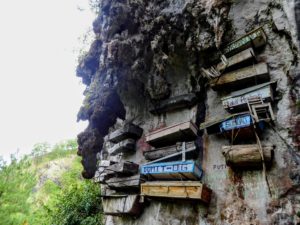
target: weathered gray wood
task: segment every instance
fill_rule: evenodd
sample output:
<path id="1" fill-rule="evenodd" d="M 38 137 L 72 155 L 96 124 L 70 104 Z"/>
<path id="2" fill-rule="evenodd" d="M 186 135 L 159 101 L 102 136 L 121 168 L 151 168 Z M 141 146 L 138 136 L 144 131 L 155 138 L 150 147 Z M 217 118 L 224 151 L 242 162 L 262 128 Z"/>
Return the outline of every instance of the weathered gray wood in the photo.
<path id="1" fill-rule="evenodd" d="M 146 135 L 146 142 L 151 145 L 155 147 L 162 147 L 175 144 L 178 142 L 184 142 L 191 141 L 195 140 L 197 136 L 198 128 L 190 121 L 186 122 L 185 122 L 177 124 L 167 127 L 165 127 L 155 131 L 153 131 Z"/>
<path id="2" fill-rule="evenodd" d="M 108 135 L 108 139 L 110 142 L 117 143 L 123 140 L 130 138 L 136 140 L 140 138 L 143 132 L 143 129 L 138 126 L 131 123 L 127 123 L 121 128 L 113 132 Z"/>
<path id="3" fill-rule="evenodd" d="M 101 160 L 99 161 L 98 162 L 97 171 L 95 172 L 94 181 L 94 182 L 99 183 L 104 183 L 105 179 L 108 179 L 109 176 L 108 175 L 105 171 L 105 169 L 112 165 L 116 163 L 117 162 L 115 162 L 108 160 Z"/>
<path id="4" fill-rule="evenodd" d="M 132 162 L 121 162 L 112 165 L 106 168 L 105 171 L 108 174 L 115 174 L 132 175 L 138 173 L 139 167 L 139 165 Z"/>
<path id="5" fill-rule="evenodd" d="M 252 63 L 256 61 L 255 56 L 255 54 L 252 48 L 248 48 L 248 49 L 242 51 L 228 58 L 227 59 L 227 64 L 225 64 L 222 62 L 219 63 L 215 66 L 217 70 L 221 72 L 227 70 L 232 70 L 233 68 L 237 69 L 239 66 L 239 68 L 250 63 Z"/>
<path id="6" fill-rule="evenodd" d="M 226 160 L 226 164 L 231 167 L 236 168 L 252 169 L 255 168 L 262 168 L 262 160 L 258 145 L 254 144 L 255 145 L 241 145 L 223 146 L 222 148 L 222 152 Z M 273 146 L 269 144 L 262 147 L 264 148 L 262 149 L 263 153 L 264 159 L 266 166 L 270 166 L 271 165 L 274 154 L 274 146 Z"/>
<path id="7" fill-rule="evenodd" d="M 264 82 L 266 82 L 270 80 L 268 67 L 266 63 L 260 63 L 252 66 L 247 67 L 227 73 L 223 75 L 220 77 L 213 79 L 210 83 L 211 88 L 216 91 L 219 90 L 227 90 L 225 91 L 232 90 L 230 91 L 241 89 L 241 86 L 245 88 L 254 85 Z"/>
<path id="8" fill-rule="evenodd" d="M 253 30 L 241 37 L 227 45 L 224 49 L 223 52 L 226 56 L 230 56 L 236 54 L 236 53 L 241 51 L 250 47 L 257 48 L 261 47 L 265 45 L 267 41 L 267 37 L 262 27 L 260 27 L 258 28 Z"/>
<path id="9" fill-rule="evenodd" d="M 139 195 L 129 195 L 127 196 L 121 195 L 117 196 L 111 196 L 103 197 L 102 200 L 103 210 L 105 215 L 122 216 L 126 215 L 133 216 L 138 216 L 143 210 L 143 204 L 139 202 L 140 198 Z"/>
<path id="10" fill-rule="evenodd" d="M 141 185 L 141 195 L 146 197 L 165 198 L 183 199 L 190 200 L 197 200 L 205 203 L 209 203 L 211 198 L 212 191 L 207 187 L 200 182 L 190 181 L 162 181 L 158 182 L 147 182 Z"/>
<path id="11" fill-rule="evenodd" d="M 170 99 L 163 100 L 158 103 L 156 103 L 151 109 L 150 107 L 150 112 L 153 114 L 158 114 L 162 113 L 176 110 L 184 108 L 189 108 L 193 106 L 197 103 L 197 98 L 195 94 L 193 93 L 188 93 L 190 94 L 186 94 L 169 98 Z"/>
<path id="12" fill-rule="evenodd" d="M 140 188 L 140 184 L 145 181 L 145 178 L 139 174 L 137 175 L 136 175 L 128 177 L 115 177 L 110 179 L 106 181 L 106 183 L 111 189 L 116 190 L 130 190 L 128 191 L 136 190 Z"/>
<path id="13" fill-rule="evenodd" d="M 154 160 L 162 158 L 167 156 L 171 156 L 175 153 L 181 153 L 182 149 L 182 143 L 180 142 L 178 143 L 176 143 L 176 145 L 169 146 L 155 149 L 153 150 L 146 151 L 143 153 L 146 160 Z M 196 146 L 194 142 L 187 142 L 186 145 L 186 151 L 193 149 L 197 150 L 196 149 Z M 180 156 L 180 154 L 176 154 L 179 156 Z"/>
<path id="14" fill-rule="evenodd" d="M 127 139 L 113 145 L 113 147 L 109 148 L 108 151 L 110 155 L 116 155 L 120 153 L 128 152 L 132 152 L 135 151 L 135 147 L 136 141 L 133 139 Z"/>

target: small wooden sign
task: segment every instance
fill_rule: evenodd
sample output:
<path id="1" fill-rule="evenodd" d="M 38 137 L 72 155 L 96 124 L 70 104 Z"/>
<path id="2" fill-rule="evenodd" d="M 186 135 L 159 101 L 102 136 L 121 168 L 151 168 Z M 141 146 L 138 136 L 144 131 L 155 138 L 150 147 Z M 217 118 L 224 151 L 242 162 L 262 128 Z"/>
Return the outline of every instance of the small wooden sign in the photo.
<path id="1" fill-rule="evenodd" d="M 192 141 L 196 139 L 198 130 L 196 126 L 190 121 L 186 122 L 185 122 L 177 124 L 154 131 L 146 135 L 146 142 L 151 145 L 155 147 L 162 147 L 176 144 L 178 142 L 183 142 Z"/>
<path id="2" fill-rule="evenodd" d="M 240 115 L 229 119 L 222 122 L 220 126 L 221 132 L 225 131 L 229 131 L 231 130 L 243 128 L 251 126 L 253 123 L 252 119 L 250 115 L 251 114 L 243 114 L 245 115 Z"/>
<path id="3" fill-rule="evenodd" d="M 227 96 L 223 98 L 222 99 L 222 103 L 224 108 L 229 111 L 232 112 L 236 112 L 238 111 L 247 109 L 248 107 L 247 103 L 249 99 L 256 97 L 262 99 L 263 102 L 268 102 L 273 101 L 273 88 L 270 86 L 274 84 L 277 82 L 269 82 L 262 84 L 258 85 L 248 88 L 237 91 L 231 93 Z"/>
<path id="4" fill-rule="evenodd" d="M 181 179 L 188 180 L 186 179 L 194 180 L 198 180 L 201 178 L 202 174 L 202 170 L 199 164 L 198 164 L 194 161 L 177 161 L 173 162 L 155 163 L 152 164 L 142 165 L 140 169 L 140 173 L 157 179 Z"/>
<path id="5" fill-rule="evenodd" d="M 143 131 L 143 129 L 136 125 L 131 123 L 127 123 L 121 128 L 113 132 L 108 135 L 108 139 L 110 142 L 117 143 L 123 140 L 130 138 L 135 140 L 139 139 L 142 135 Z"/>
<path id="6" fill-rule="evenodd" d="M 136 216 L 140 215 L 143 210 L 143 205 L 144 204 L 140 203 L 140 199 L 139 195 L 120 195 L 112 196 L 114 195 L 110 196 L 106 196 L 102 198 L 102 200 L 103 210 L 105 215 L 122 216 L 128 215 L 131 216 Z"/>
<path id="7" fill-rule="evenodd" d="M 197 98 L 195 94 L 194 93 L 191 93 L 182 95 L 172 97 L 168 99 L 160 101 L 160 102 L 155 104 L 151 109 L 150 107 L 150 112 L 153 114 L 160 114 L 166 112 L 172 111 L 184 108 L 189 108 L 193 106 L 197 103 Z"/>
<path id="8" fill-rule="evenodd" d="M 267 36 L 262 27 L 260 27 L 258 28 L 253 30 L 241 37 L 227 45 L 223 51 L 223 53 L 227 56 L 229 56 L 234 55 L 234 54 L 250 47 L 257 48 L 261 47 L 265 45 L 267 41 Z"/>
<path id="9" fill-rule="evenodd" d="M 163 182 L 161 181 L 159 182 L 146 182 L 141 185 L 141 196 L 147 197 L 162 198 L 182 199 L 189 200 L 194 200 L 203 202 L 207 204 L 210 202 L 211 196 L 212 191 L 207 187 L 200 182 L 190 181 L 167 181 Z"/>
<path id="10" fill-rule="evenodd" d="M 260 63 L 252 66 L 247 67 L 227 73 L 219 77 L 213 79 L 210 83 L 211 88 L 216 91 L 221 90 L 232 90 L 230 91 L 242 89 L 241 88 L 241 87 L 245 87 L 244 88 L 259 84 L 260 83 L 269 81 L 270 79 L 268 67 L 266 63 Z"/>

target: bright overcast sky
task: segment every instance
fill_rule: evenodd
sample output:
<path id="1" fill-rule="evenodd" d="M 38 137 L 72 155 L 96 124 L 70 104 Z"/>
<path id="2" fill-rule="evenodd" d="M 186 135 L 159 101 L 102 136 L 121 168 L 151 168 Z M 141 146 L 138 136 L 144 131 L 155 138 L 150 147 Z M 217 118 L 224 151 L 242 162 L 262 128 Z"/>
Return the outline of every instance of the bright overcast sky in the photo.
<path id="1" fill-rule="evenodd" d="M 83 35 L 91 25 L 94 18 L 88 7 L 88 0 L 2 0 L 0 10 L 0 105 L 0 154 L 6 158 L 18 149 L 21 154 L 30 152 L 34 143 L 46 141 L 52 144 L 64 139 L 75 138 L 77 134 L 85 128 L 86 123 L 76 123 L 76 115 L 83 99 L 82 94 L 84 87 L 75 75 L 77 53 L 73 52 L 80 47 L 79 37 Z"/>

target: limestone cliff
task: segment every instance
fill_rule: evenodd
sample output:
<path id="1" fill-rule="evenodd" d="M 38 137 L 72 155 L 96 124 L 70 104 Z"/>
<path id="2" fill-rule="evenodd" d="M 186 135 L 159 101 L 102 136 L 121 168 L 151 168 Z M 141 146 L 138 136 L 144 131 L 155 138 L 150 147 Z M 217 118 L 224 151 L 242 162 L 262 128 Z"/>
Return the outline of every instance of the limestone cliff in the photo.
<path id="1" fill-rule="evenodd" d="M 146 162 L 143 153 L 151 148 L 145 141 L 145 135 L 154 130 L 186 121 L 193 121 L 198 128 L 202 122 L 218 117 L 228 116 L 228 112 L 224 111 L 221 99 L 223 95 L 209 88 L 209 79 L 204 74 L 202 69 L 214 64 L 224 53 L 224 47 L 231 41 L 262 25 L 267 37 L 267 44 L 256 53 L 256 61 L 267 63 L 271 81 L 277 80 L 276 96 L 272 106 L 276 119 L 274 124 L 269 125 L 260 136 L 261 143 L 271 143 L 276 146 L 273 164 L 266 172 L 268 184 L 261 170 L 243 170 L 235 171 L 227 166 L 221 151 L 223 145 L 228 145 L 228 141 L 223 137 L 199 131 L 196 140 L 200 153 L 197 159 L 201 162 L 204 173 L 203 181 L 213 192 L 211 203 L 207 206 L 200 204 L 194 204 L 153 200 L 144 210 L 139 218 L 107 216 L 106 224 L 155 224 L 159 225 L 176 224 L 196 225 L 213 224 L 300 224 L 300 156 L 299 152 L 300 114 L 299 106 L 300 90 L 299 46 L 300 36 L 300 1 L 282 0 L 231 1 L 227 0 L 151 0 L 147 1 L 137 0 L 102 0 L 99 4 L 99 14 L 93 24 L 96 37 L 88 53 L 80 62 L 77 68 L 77 74 L 86 86 L 84 103 L 78 114 L 78 120 L 89 120 L 89 127 L 78 136 L 79 149 L 78 154 L 82 156 L 83 176 L 89 179 L 93 178 L 97 169 L 97 161 L 100 152 L 104 153 L 109 145 L 107 135 L 130 121 L 143 129 L 143 135 L 137 143 L 135 154 L 121 155 L 121 161 L 127 160 L 142 164 Z M 165 113 L 150 113 L 151 109 L 165 101 L 189 93 L 195 94 L 197 100 L 195 105 Z"/>

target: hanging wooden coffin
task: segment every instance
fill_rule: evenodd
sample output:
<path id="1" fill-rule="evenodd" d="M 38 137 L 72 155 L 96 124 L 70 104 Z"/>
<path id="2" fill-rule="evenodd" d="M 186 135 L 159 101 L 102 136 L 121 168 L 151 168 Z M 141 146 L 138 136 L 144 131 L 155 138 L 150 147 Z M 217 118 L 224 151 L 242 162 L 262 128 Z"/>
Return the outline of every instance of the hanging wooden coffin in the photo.
<path id="1" fill-rule="evenodd" d="M 153 108 L 149 109 L 152 114 L 160 114 L 166 112 L 172 111 L 184 108 L 189 108 L 193 106 L 197 103 L 197 98 L 195 94 L 193 93 L 188 93 L 190 94 L 186 94 L 169 98 L 170 99 L 163 100 L 157 104 L 155 104 Z"/>
<path id="2" fill-rule="evenodd" d="M 127 123 L 121 128 L 115 131 L 108 135 L 108 139 L 110 142 L 117 143 L 123 140 L 130 138 L 135 140 L 139 139 L 142 135 L 143 131 L 143 129 L 138 126 L 131 123 Z"/>
<path id="3" fill-rule="evenodd" d="M 202 174 L 202 170 L 200 166 L 196 162 L 192 161 L 177 161 L 173 162 L 155 163 L 152 164 L 142 165 L 140 169 L 140 173 L 144 175 L 147 175 L 153 178 L 160 179 L 184 179 L 197 180 L 201 178 Z"/>
<path id="4" fill-rule="evenodd" d="M 145 178 L 139 174 L 137 175 L 136 175 L 128 177 L 115 177 L 110 179 L 106 181 L 106 183 L 109 187 L 111 189 L 120 191 L 121 190 L 127 190 L 131 191 L 133 190 L 137 190 L 140 188 L 140 184 L 144 182 L 145 180 Z"/>
<path id="5" fill-rule="evenodd" d="M 248 107 L 247 103 L 249 99 L 256 97 L 261 98 L 263 102 L 269 102 L 273 101 L 273 88 L 276 83 L 276 81 L 274 82 L 270 82 L 258 85 L 244 89 L 230 93 L 229 95 L 223 98 L 222 97 L 222 102 L 223 106 L 227 111 L 231 112 L 235 112 L 247 109 Z"/>
<path id="6" fill-rule="evenodd" d="M 129 152 L 133 152 L 135 151 L 135 147 L 136 141 L 133 139 L 126 139 L 118 143 L 113 145 L 112 147 L 108 149 L 108 151 L 110 154 L 111 155 L 116 155 L 120 153 Z"/>
<path id="7" fill-rule="evenodd" d="M 180 199 L 191 200 L 195 200 L 203 202 L 208 204 L 210 202 L 212 190 L 207 187 L 200 182 L 190 181 L 163 181 L 165 182 L 159 181 L 161 182 L 146 182 L 141 185 L 141 195 L 145 197 L 165 198 Z"/>
<path id="8" fill-rule="evenodd" d="M 105 171 L 108 175 L 112 174 L 119 175 L 132 175 L 137 173 L 139 169 L 139 165 L 132 162 L 121 162 L 112 165 L 106 168 Z"/>
<path id="9" fill-rule="evenodd" d="M 183 143 L 180 142 L 175 145 L 159 148 L 157 148 L 153 150 L 145 151 L 144 153 L 144 157 L 148 160 L 155 160 L 164 158 L 164 160 L 173 159 L 173 161 L 175 157 L 180 157 L 183 153 L 182 154 L 183 148 Z M 185 147 L 186 157 L 188 158 L 192 158 L 197 156 L 196 146 L 194 142 L 187 142 L 186 144 L 185 142 Z"/>
<path id="10" fill-rule="evenodd" d="M 196 139 L 198 130 L 196 126 L 190 121 L 186 122 L 177 124 L 167 127 L 151 132 L 147 135 L 146 136 L 146 142 L 151 145 L 155 147 L 162 147 L 176 144 L 177 142 L 181 142 L 192 141 Z"/>
<path id="11" fill-rule="evenodd" d="M 219 77 L 213 79 L 210 83 L 212 89 L 216 91 L 219 90 L 238 90 L 242 88 L 240 87 L 247 87 L 271 80 L 270 79 L 268 67 L 266 63 L 260 63 L 252 66 L 247 67 L 227 73 Z"/>
<path id="12" fill-rule="evenodd" d="M 214 67 L 220 72 L 227 70 L 226 71 L 230 70 L 237 69 L 250 64 L 256 62 L 255 54 L 252 48 L 248 48 L 248 49 L 242 51 L 228 58 L 226 58 L 227 62 L 226 64 L 222 62 L 219 63 Z"/>
<path id="13" fill-rule="evenodd" d="M 138 200 L 140 199 L 139 195 L 119 195 L 115 196 L 111 196 L 103 197 L 102 200 L 103 210 L 105 215 L 122 216 L 128 215 L 131 216 L 136 216 L 140 215 L 143 209 L 143 204 Z"/>
<path id="14" fill-rule="evenodd" d="M 227 45 L 223 51 L 223 53 L 227 56 L 229 56 L 234 55 L 234 54 L 250 47 L 257 48 L 261 47 L 265 45 L 267 41 L 267 37 L 262 27 L 258 27 L 260 28 L 255 29 L 241 37 Z"/>
<path id="15" fill-rule="evenodd" d="M 107 177 L 106 178 L 107 174 L 105 171 L 106 168 L 114 164 L 115 164 L 115 162 L 108 160 L 100 160 L 99 162 L 98 160 L 97 171 L 95 172 L 94 181 L 97 183 L 104 183 L 104 182 Z"/>
<path id="16" fill-rule="evenodd" d="M 259 146 L 256 144 L 252 145 L 241 145 L 223 146 L 222 148 L 222 152 L 226 160 L 226 164 L 231 167 L 234 168 L 240 168 L 249 169 L 258 168 L 262 168 L 262 159 L 261 154 L 259 150 Z M 269 145 L 262 146 L 262 150 L 264 158 L 264 161 L 267 167 L 271 167 L 272 161 L 274 154 L 274 146 L 273 146 L 269 144 Z"/>

